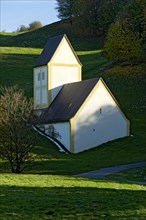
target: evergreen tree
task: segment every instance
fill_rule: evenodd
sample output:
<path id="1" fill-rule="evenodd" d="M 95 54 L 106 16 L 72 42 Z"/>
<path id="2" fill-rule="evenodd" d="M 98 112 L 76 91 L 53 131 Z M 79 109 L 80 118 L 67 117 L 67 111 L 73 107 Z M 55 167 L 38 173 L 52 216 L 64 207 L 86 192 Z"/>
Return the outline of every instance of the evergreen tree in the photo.
<path id="1" fill-rule="evenodd" d="M 107 34 L 107 36 L 104 47 L 104 53 L 105 55 L 109 60 L 123 62 L 128 62 L 132 64 L 133 64 L 138 61 L 141 60 L 142 56 L 142 50 L 141 41 L 136 33 L 132 32 L 132 30 L 130 30 L 129 26 L 127 23 L 127 21 L 116 21 L 115 23 L 111 25 Z"/>
<path id="2" fill-rule="evenodd" d="M 71 26 L 73 21 L 74 20 L 72 20 L 74 16 L 73 7 L 74 0 L 57 0 L 57 6 L 56 8 L 58 12 L 58 18 L 62 19 L 60 20 L 65 19 L 69 19 Z"/>

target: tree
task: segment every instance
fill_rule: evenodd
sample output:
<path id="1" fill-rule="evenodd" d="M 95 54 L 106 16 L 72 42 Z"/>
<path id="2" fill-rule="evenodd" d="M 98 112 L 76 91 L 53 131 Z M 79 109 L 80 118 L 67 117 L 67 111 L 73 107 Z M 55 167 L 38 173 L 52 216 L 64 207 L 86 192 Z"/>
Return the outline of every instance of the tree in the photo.
<path id="1" fill-rule="evenodd" d="M 21 32 L 28 31 L 28 27 L 27 27 L 24 25 L 20 25 L 20 28 L 18 28 L 17 32 Z"/>
<path id="2" fill-rule="evenodd" d="M 29 26 L 29 30 L 32 30 L 37 29 L 42 27 L 42 23 L 39 21 L 34 21 L 30 23 Z"/>
<path id="3" fill-rule="evenodd" d="M 32 149 L 36 141 L 36 134 L 32 129 L 31 123 L 33 122 L 33 109 L 32 100 L 27 100 L 22 90 L 18 90 L 16 86 L 12 87 L 8 87 L 10 88 L 2 87 L 1 86 L 0 91 L 2 94 L 0 98 L 0 156 L 5 159 L 8 160 L 11 166 L 11 171 L 14 173 L 21 173 L 24 169 L 26 165 L 26 164 L 30 159 L 30 152 Z"/>
<path id="4" fill-rule="evenodd" d="M 137 34 L 131 31 L 129 25 L 125 22 L 127 21 L 116 21 L 115 23 L 111 25 L 107 34 L 107 36 L 104 47 L 104 53 L 107 58 L 114 61 L 127 62 L 131 62 L 129 63 L 133 64 L 138 61 L 141 60 L 142 56 L 142 50 L 141 41 L 137 35 Z"/>
<path id="5" fill-rule="evenodd" d="M 65 19 L 69 19 L 70 24 L 72 25 L 73 20 L 72 22 L 72 20 L 74 16 L 73 7 L 74 0 L 57 0 L 57 6 L 56 8 L 58 12 L 58 18 L 62 19 L 60 20 Z"/>
<path id="6" fill-rule="evenodd" d="M 119 12 L 120 11 L 124 8 L 127 2 L 127 0 L 113 0 L 115 1 L 109 0 L 102 0 L 100 3 L 98 11 L 97 21 L 98 23 L 98 28 L 101 34 L 103 34 L 107 33 L 108 30 L 110 25 L 114 22 L 116 17 Z"/>

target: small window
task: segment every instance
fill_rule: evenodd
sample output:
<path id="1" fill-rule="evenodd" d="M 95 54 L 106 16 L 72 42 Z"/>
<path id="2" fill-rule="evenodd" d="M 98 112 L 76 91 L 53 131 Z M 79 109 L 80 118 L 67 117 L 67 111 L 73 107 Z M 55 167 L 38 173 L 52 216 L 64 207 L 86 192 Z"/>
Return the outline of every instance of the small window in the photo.
<path id="1" fill-rule="evenodd" d="M 40 73 L 38 73 L 38 81 L 40 81 Z"/>
<path id="2" fill-rule="evenodd" d="M 45 80 L 45 72 L 42 72 L 42 80 Z"/>

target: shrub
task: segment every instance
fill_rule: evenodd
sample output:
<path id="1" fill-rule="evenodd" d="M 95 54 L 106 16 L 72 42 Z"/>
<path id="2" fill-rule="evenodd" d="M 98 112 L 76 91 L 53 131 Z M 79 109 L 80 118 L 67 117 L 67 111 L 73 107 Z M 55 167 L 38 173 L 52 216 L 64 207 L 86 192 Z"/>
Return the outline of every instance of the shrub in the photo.
<path id="1" fill-rule="evenodd" d="M 40 21 L 33 21 L 35 22 L 31 22 L 29 25 L 29 30 L 32 30 L 37 29 L 42 27 L 42 25 Z"/>
<path id="2" fill-rule="evenodd" d="M 129 62 L 132 64 L 142 59 L 142 49 L 141 40 L 140 40 L 138 35 L 131 30 L 126 22 L 118 21 L 115 22 L 115 23 L 111 25 L 107 34 L 107 36 L 104 47 L 104 54 L 109 60 L 123 62 Z"/>

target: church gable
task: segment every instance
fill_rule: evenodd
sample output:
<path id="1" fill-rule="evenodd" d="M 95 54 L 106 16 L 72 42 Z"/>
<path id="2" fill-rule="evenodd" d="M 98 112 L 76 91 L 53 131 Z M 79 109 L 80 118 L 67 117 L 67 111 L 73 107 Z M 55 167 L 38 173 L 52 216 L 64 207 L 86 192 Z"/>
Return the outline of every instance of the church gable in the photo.
<path id="1" fill-rule="evenodd" d="M 58 47 L 51 60 L 51 63 L 54 64 L 62 64 L 73 65 L 77 65 L 81 64 L 72 47 L 66 35 L 64 35 L 64 36 Z"/>
<path id="2" fill-rule="evenodd" d="M 44 48 L 42 52 L 38 58 L 34 66 L 34 68 L 41 66 L 47 65 L 51 60 L 54 54 L 58 47 L 64 36 L 65 35 L 59 35 L 54 37 L 53 37 L 49 39 Z"/>

